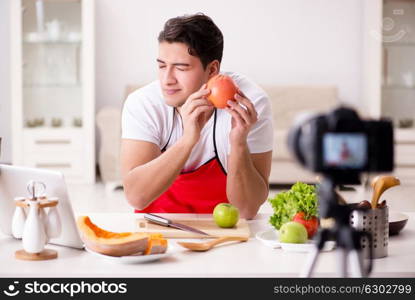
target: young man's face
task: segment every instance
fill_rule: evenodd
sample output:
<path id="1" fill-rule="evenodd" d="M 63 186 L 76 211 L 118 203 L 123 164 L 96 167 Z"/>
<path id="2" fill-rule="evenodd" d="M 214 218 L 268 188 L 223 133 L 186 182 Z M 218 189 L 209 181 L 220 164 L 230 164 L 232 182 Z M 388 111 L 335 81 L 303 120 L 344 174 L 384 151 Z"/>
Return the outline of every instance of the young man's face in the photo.
<path id="1" fill-rule="evenodd" d="M 201 85 L 207 82 L 211 68 L 207 67 L 205 71 L 199 58 L 188 53 L 188 47 L 186 44 L 177 42 L 170 43 L 166 42 L 161 42 L 159 45 L 159 56 L 157 60 L 159 71 L 159 78 L 162 91 L 164 97 L 167 105 L 178 107 L 182 105 L 190 95 L 200 89 Z"/>

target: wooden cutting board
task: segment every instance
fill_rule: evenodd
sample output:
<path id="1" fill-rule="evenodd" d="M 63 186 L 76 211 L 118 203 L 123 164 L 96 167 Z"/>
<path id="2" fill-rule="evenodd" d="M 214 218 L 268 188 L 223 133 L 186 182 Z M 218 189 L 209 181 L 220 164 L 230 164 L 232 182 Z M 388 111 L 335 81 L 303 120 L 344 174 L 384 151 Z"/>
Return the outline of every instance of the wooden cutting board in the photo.
<path id="1" fill-rule="evenodd" d="M 240 219 L 234 228 L 221 228 L 217 226 L 212 218 L 200 219 L 174 219 L 174 222 L 180 223 L 203 231 L 211 235 L 209 236 L 199 235 L 199 234 L 181 230 L 175 228 L 162 226 L 151 222 L 142 218 L 137 220 L 138 227 L 137 231 L 141 232 L 154 233 L 161 233 L 164 237 L 169 238 L 206 238 L 228 236 L 237 236 L 249 238 L 250 236 L 250 231 L 248 223 L 245 219 Z"/>

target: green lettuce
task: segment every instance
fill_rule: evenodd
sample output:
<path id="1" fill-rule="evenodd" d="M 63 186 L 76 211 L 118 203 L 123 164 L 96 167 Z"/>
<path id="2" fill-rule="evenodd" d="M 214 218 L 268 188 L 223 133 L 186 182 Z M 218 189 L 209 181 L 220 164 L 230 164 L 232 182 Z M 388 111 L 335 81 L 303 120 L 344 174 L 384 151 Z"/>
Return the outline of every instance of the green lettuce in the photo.
<path id="1" fill-rule="evenodd" d="M 269 220 L 270 224 L 278 230 L 285 223 L 291 221 L 294 216 L 297 212 L 305 212 L 305 219 L 310 219 L 311 217 L 318 216 L 318 203 L 316 189 L 315 185 L 310 185 L 300 182 L 298 182 L 292 186 L 290 190 L 278 193 L 272 198 L 267 199 L 273 208 L 274 213 Z"/>

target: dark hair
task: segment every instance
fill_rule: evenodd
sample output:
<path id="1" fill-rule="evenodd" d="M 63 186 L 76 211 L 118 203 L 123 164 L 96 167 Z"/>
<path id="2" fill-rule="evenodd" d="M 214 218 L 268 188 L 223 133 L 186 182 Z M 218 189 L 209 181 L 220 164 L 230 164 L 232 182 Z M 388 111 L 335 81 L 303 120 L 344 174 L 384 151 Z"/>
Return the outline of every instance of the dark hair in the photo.
<path id="1" fill-rule="evenodd" d="M 190 55 L 199 57 L 205 69 L 209 63 L 215 60 L 221 62 L 223 51 L 223 36 L 221 31 L 214 23 L 211 18 L 199 12 L 198 14 L 181 16 L 170 19 L 166 22 L 163 29 L 158 36 L 159 43 L 166 41 L 170 43 L 177 42 L 185 43 L 189 47 L 188 51 Z"/>

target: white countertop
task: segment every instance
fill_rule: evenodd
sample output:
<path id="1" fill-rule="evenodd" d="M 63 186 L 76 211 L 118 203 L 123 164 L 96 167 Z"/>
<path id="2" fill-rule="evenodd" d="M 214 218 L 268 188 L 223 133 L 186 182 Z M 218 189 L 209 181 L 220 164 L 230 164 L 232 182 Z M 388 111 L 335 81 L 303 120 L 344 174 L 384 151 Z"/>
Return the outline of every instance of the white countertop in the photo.
<path id="1" fill-rule="evenodd" d="M 102 259 L 91 254 L 86 251 L 51 245 L 46 246 L 58 251 L 58 259 L 46 261 L 22 261 L 14 258 L 14 252 L 22 247 L 21 241 L 0 234 L 0 277 L 297 277 L 303 268 L 308 256 L 304 253 L 285 252 L 284 250 L 268 248 L 254 237 L 257 232 L 272 228 L 268 223 L 269 214 L 261 213 L 253 220 L 249 221 L 251 236 L 248 242 L 218 246 L 208 252 L 191 252 L 179 246 L 180 250 L 172 255 L 153 262 L 137 264 L 119 264 Z M 415 277 L 415 212 L 408 212 L 409 219 L 407 225 L 399 235 L 390 237 L 389 246 L 387 257 L 374 260 L 374 268 L 370 277 Z M 94 223 L 108 230 L 119 231 L 129 231 L 134 229 L 135 224 L 134 220 L 141 216 L 131 213 L 97 213 L 89 215 Z M 322 253 L 320 257 L 313 275 L 317 277 L 330 277 L 337 276 L 337 258 L 336 251 Z M 171 239 L 168 241 L 173 244 L 179 240 Z"/>

